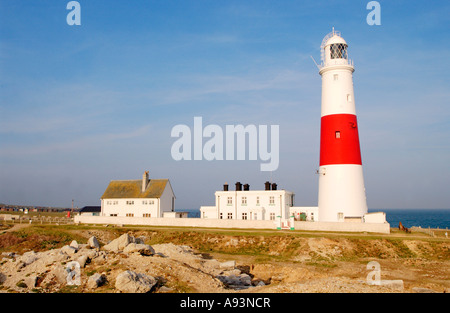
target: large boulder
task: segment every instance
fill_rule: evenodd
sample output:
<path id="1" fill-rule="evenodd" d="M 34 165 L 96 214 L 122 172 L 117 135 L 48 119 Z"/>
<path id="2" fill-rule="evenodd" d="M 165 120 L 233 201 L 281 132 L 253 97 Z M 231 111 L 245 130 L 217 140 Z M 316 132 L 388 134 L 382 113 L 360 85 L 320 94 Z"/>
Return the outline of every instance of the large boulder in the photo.
<path id="1" fill-rule="evenodd" d="M 233 288 L 246 287 L 251 286 L 251 277 L 247 274 L 242 274 L 236 275 L 232 274 L 227 276 L 223 275 L 220 275 L 216 277 L 227 286 L 231 288 Z"/>
<path id="2" fill-rule="evenodd" d="M 68 255 L 74 255 L 78 250 L 78 249 L 70 245 L 66 245 L 64 246 L 59 250 L 62 252 Z"/>
<path id="3" fill-rule="evenodd" d="M 20 269 L 24 267 L 29 265 L 34 262 L 38 259 L 38 254 L 33 251 L 31 251 L 24 253 L 22 256 L 17 259 L 17 269 Z"/>
<path id="4" fill-rule="evenodd" d="M 148 276 L 144 274 L 138 273 L 132 271 L 128 270 L 123 272 L 116 277 L 115 288 L 124 293 L 148 293 L 157 282 L 155 278 L 151 276 Z"/>
<path id="5" fill-rule="evenodd" d="M 88 239 L 88 246 L 91 248 L 95 249 L 99 249 L 100 247 L 100 245 L 96 237 L 94 236 L 93 236 Z"/>
<path id="6" fill-rule="evenodd" d="M 131 243 L 127 245 L 123 250 L 124 253 L 131 253 L 136 252 L 142 254 L 140 255 L 150 256 L 154 254 L 155 254 L 155 250 L 149 245 L 145 244 Z"/>
<path id="7" fill-rule="evenodd" d="M 119 237 L 115 239 L 103 247 L 103 249 L 108 251 L 115 252 L 121 251 L 129 244 L 134 242 L 134 237 L 133 237 L 128 234 L 124 234 Z"/>
<path id="8" fill-rule="evenodd" d="M 77 250 L 80 248 L 76 240 L 74 240 L 68 245 L 71 247 L 75 248 Z"/>
<path id="9" fill-rule="evenodd" d="M 95 273 L 94 275 L 90 276 L 87 283 L 87 287 L 93 289 L 94 289 L 101 286 L 105 284 L 107 280 L 106 276 L 103 274 Z"/>

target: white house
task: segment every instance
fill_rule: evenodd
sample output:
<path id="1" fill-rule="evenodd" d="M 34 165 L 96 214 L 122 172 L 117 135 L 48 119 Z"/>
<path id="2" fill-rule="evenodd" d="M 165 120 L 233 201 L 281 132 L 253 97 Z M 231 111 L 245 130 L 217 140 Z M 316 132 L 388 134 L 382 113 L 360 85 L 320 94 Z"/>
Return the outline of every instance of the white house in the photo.
<path id="1" fill-rule="evenodd" d="M 165 214 L 173 215 L 175 203 L 175 196 L 169 180 L 167 179 L 149 179 L 149 173 L 147 170 L 143 175 L 142 180 L 117 180 L 111 181 L 101 198 L 101 216 L 136 217 L 164 217 Z"/>
<path id="2" fill-rule="evenodd" d="M 262 220 L 286 220 L 290 218 L 290 209 L 294 203 L 294 193 L 286 190 L 277 190 L 277 186 L 275 183 L 271 184 L 268 182 L 265 183 L 265 190 L 251 190 L 248 184 L 243 185 L 237 181 L 235 190 L 231 191 L 228 190 L 228 184 L 224 184 L 224 190 L 215 192 L 215 206 L 203 206 L 200 208 L 201 218 L 220 219 Z"/>

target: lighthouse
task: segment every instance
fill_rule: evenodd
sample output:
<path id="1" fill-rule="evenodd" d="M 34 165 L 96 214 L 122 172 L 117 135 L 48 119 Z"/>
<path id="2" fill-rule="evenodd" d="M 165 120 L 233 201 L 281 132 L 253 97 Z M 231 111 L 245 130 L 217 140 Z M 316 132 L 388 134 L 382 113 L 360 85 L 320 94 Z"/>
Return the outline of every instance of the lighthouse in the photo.
<path id="1" fill-rule="evenodd" d="M 368 212 L 365 191 L 359 139 L 353 84 L 353 77 L 354 68 L 353 63 L 348 57 L 348 45 L 338 32 L 333 31 L 323 38 L 321 48 L 321 56 L 322 62 L 318 69 L 322 79 L 321 119 L 320 144 L 320 156 L 318 204 L 319 222 L 339 222 L 347 220 L 363 220 L 363 216 Z"/>

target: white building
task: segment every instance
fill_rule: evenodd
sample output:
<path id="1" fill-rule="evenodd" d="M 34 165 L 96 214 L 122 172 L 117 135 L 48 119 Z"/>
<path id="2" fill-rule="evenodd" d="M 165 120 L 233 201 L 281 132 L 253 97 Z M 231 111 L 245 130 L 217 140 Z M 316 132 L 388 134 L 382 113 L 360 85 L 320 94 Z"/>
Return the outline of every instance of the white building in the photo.
<path id="1" fill-rule="evenodd" d="M 260 220 L 274 220 L 278 219 L 287 220 L 290 216 L 290 209 L 294 203 L 294 193 L 286 190 L 277 190 L 277 184 L 265 183 L 265 190 L 251 190 L 248 184 L 243 185 L 237 181 L 235 190 L 231 191 L 228 190 L 228 184 L 224 184 L 224 190 L 215 192 L 215 206 L 203 206 L 200 208 L 201 218 L 220 219 Z"/>
<path id="2" fill-rule="evenodd" d="M 169 180 L 167 179 L 149 179 L 148 170 L 143 175 L 142 180 L 115 180 L 110 182 L 101 199 L 101 216 L 134 217 L 163 217 L 166 215 L 171 218 L 174 214 L 175 196 Z"/>

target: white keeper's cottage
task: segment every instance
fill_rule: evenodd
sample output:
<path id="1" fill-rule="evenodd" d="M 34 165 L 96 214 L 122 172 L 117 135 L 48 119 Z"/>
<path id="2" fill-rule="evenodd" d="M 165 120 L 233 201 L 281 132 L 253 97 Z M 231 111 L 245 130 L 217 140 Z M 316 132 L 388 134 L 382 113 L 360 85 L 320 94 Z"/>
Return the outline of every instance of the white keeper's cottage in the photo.
<path id="1" fill-rule="evenodd" d="M 160 217 L 169 216 L 175 214 L 175 196 L 172 188 L 169 179 L 149 179 L 149 173 L 147 170 L 143 175 L 142 180 L 115 180 L 111 181 L 101 198 L 101 216 L 136 217 Z"/>
<path id="2" fill-rule="evenodd" d="M 266 182 L 264 190 L 251 190 L 248 184 L 243 185 L 237 181 L 235 190 L 228 191 L 228 184 L 224 185 L 223 191 L 215 191 L 215 206 L 204 206 L 200 207 L 201 218 L 216 219 L 262 220 L 285 221 L 293 217 L 297 219 L 301 211 L 305 213 L 305 219 L 310 220 L 314 220 L 314 212 L 317 216 L 317 208 L 311 208 L 311 210 L 307 211 L 300 207 L 294 207 L 295 193 L 285 190 L 278 190 L 277 184 Z"/>

